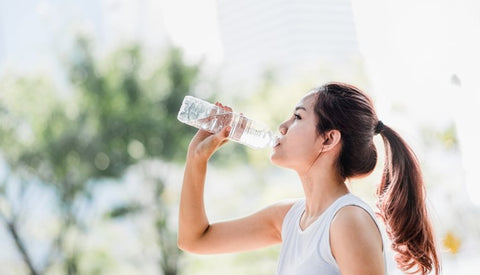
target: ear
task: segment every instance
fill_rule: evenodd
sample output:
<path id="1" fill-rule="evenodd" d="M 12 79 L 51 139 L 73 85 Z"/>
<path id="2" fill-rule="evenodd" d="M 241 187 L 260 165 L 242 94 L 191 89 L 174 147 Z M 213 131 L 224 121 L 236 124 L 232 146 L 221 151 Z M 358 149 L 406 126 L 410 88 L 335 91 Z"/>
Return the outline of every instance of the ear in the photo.
<path id="1" fill-rule="evenodd" d="M 338 145 L 341 144 L 341 132 L 338 130 L 329 130 L 324 134 L 323 146 L 323 151 L 328 151 L 334 148 Z"/>

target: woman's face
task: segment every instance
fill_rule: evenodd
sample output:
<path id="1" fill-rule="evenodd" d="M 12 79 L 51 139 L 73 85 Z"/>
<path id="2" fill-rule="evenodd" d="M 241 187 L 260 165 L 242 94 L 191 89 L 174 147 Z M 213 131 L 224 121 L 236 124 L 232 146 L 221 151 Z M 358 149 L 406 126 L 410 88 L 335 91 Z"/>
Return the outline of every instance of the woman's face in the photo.
<path id="1" fill-rule="evenodd" d="M 270 158 L 273 164 L 284 167 L 293 169 L 299 171 L 309 168 L 315 160 L 322 149 L 323 138 L 316 132 L 317 117 L 314 111 L 314 106 L 318 95 L 315 93 L 308 93 L 298 103 L 289 119 L 280 124 L 279 129 L 281 136 L 278 145 L 274 147 Z"/>

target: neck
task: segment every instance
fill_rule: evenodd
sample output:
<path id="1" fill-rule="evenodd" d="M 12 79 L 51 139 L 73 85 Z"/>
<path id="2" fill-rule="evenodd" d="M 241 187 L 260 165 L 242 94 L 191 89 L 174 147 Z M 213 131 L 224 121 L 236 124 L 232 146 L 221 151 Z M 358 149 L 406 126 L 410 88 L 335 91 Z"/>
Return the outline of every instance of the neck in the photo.
<path id="1" fill-rule="evenodd" d="M 306 201 L 305 217 L 310 218 L 315 218 L 321 215 L 335 200 L 349 192 L 349 191 L 345 183 L 345 179 L 339 175 L 336 168 L 330 165 L 330 167 L 326 167 L 320 163 L 317 163 L 307 171 L 299 174 L 304 190 Z"/>

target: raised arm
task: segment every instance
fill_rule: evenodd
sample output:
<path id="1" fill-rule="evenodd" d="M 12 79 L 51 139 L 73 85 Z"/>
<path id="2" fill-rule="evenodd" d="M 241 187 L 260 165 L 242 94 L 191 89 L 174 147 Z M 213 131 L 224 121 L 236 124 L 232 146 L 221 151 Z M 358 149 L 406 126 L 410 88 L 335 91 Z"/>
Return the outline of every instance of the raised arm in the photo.
<path id="1" fill-rule="evenodd" d="M 188 152 L 180 201 L 178 243 L 179 248 L 190 252 L 202 254 L 235 252 L 253 249 L 275 244 L 281 242 L 281 227 L 285 214 L 291 206 L 292 202 L 283 202 L 272 205 L 244 218 L 210 224 L 204 206 L 204 186 L 208 160 L 215 151 L 219 147 L 225 142 L 228 135 L 229 127 L 225 127 L 222 131 L 214 135 L 204 131 L 200 130 L 191 141 Z"/>

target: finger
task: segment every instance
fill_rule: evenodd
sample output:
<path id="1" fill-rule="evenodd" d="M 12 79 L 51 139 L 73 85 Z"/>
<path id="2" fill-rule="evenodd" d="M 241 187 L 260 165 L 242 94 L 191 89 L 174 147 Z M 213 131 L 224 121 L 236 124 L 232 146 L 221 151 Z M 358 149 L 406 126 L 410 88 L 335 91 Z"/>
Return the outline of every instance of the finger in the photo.
<path id="1" fill-rule="evenodd" d="M 224 109 L 224 105 L 219 102 L 216 102 L 215 105 L 223 109 Z"/>
<path id="2" fill-rule="evenodd" d="M 231 130 L 231 126 L 225 126 L 217 135 L 217 139 L 218 141 L 217 146 L 221 146 L 227 142 L 228 140 L 229 135 Z"/>
<path id="3" fill-rule="evenodd" d="M 215 105 L 223 109 L 228 111 L 232 111 L 232 108 L 226 105 L 224 105 L 221 103 L 217 101 L 216 103 L 215 101 Z"/>
<path id="4" fill-rule="evenodd" d="M 224 127 L 220 132 L 216 134 L 218 136 L 219 140 L 224 141 L 227 139 L 231 130 L 231 126 L 229 124 L 228 126 Z"/>
<path id="5" fill-rule="evenodd" d="M 232 127 L 231 125 L 227 125 L 223 130 L 222 128 L 222 133 L 223 139 L 221 143 L 222 145 L 229 140 L 227 139 L 229 138 L 232 131 Z"/>
<path id="6" fill-rule="evenodd" d="M 205 152 L 210 156 L 214 153 L 216 149 L 217 149 L 221 146 L 226 142 L 228 141 L 228 136 L 231 129 L 231 127 L 227 126 L 217 133 L 210 137 L 205 141 L 207 141 L 204 145 L 206 149 Z"/>

